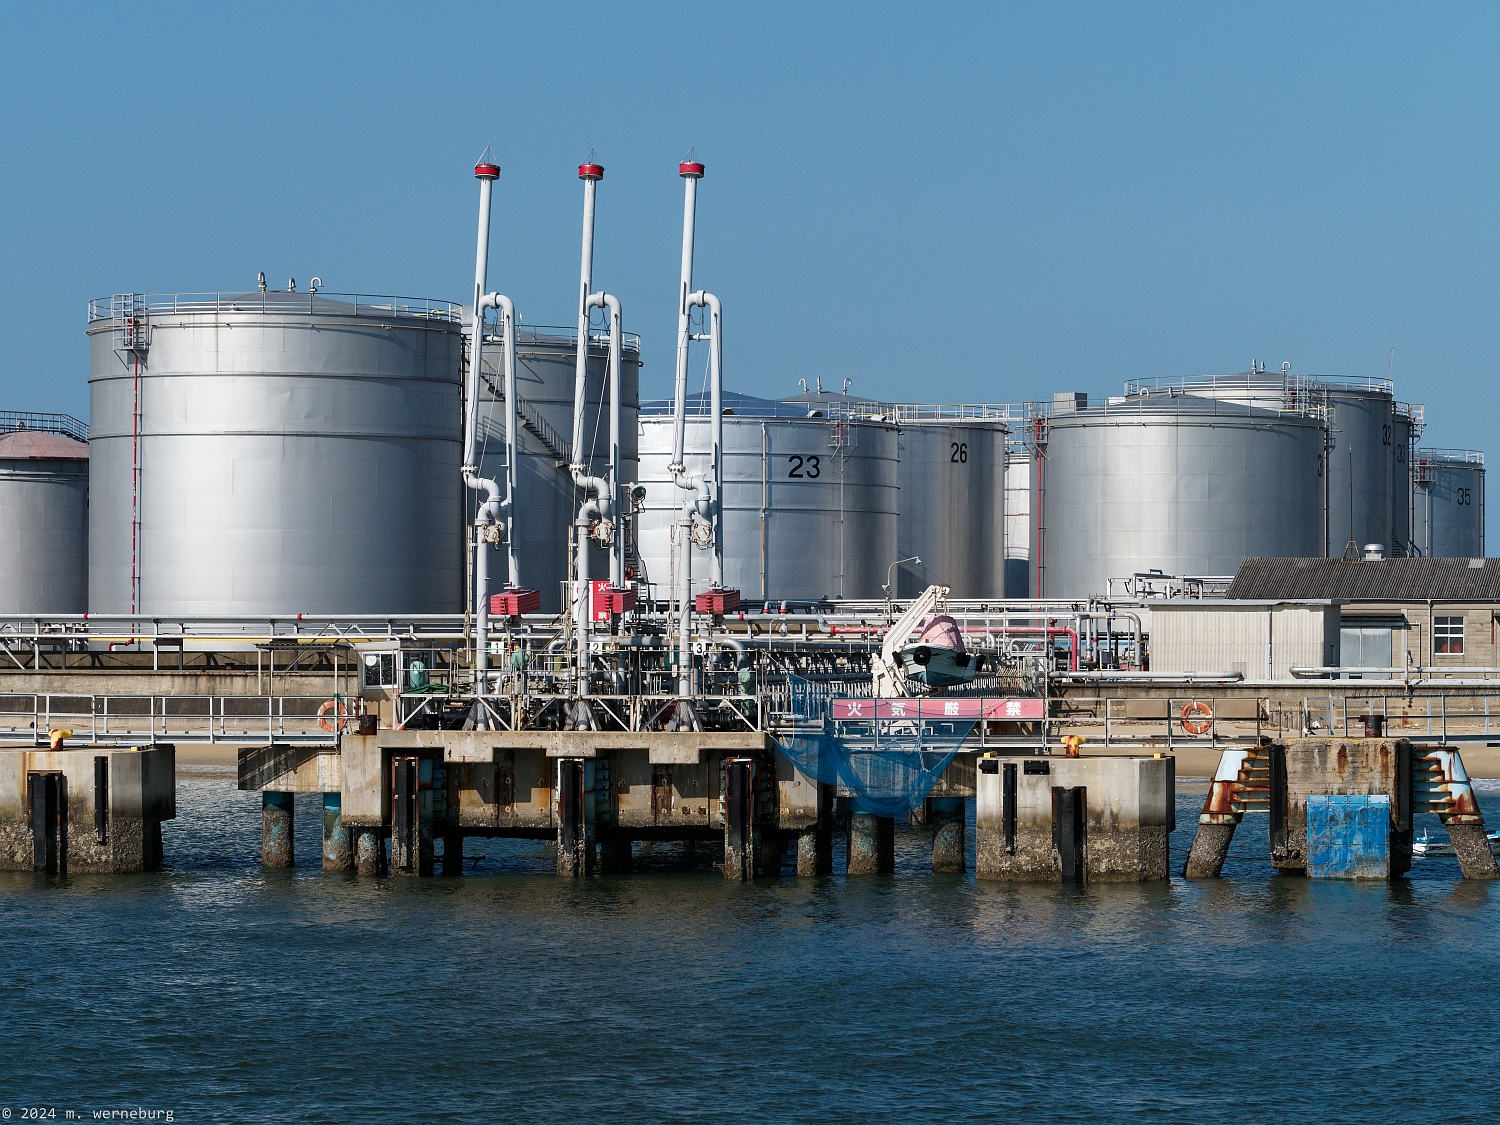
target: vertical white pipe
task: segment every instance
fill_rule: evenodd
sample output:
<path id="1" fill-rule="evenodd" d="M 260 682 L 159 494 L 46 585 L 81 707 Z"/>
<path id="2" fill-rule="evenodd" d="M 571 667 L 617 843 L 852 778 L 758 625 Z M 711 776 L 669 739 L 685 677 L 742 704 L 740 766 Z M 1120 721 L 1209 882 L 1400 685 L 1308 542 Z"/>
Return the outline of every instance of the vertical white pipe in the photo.
<path id="1" fill-rule="evenodd" d="M 591 611 L 589 556 L 589 521 L 588 516 L 591 505 L 586 503 L 580 507 L 576 526 L 578 582 L 579 593 L 575 619 L 575 628 L 578 638 L 577 659 L 578 695 L 589 695 L 588 675 L 590 659 L 589 642 Z"/>
<path id="2" fill-rule="evenodd" d="M 586 398 L 587 368 L 589 345 L 589 297 L 591 293 L 594 237 L 596 184 L 603 176 L 603 166 L 592 163 L 585 163 L 579 166 L 579 177 L 583 180 L 585 188 L 578 314 L 578 329 L 571 464 L 575 477 L 582 472 L 585 464 L 583 452 L 584 410 Z"/>
<path id="3" fill-rule="evenodd" d="M 465 482 L 471 488 L 481 487 L 474 458 L 478 411 L 478 388 L 483 336 L 483 300 L 487 279 L 487 265 L 493 183 L 500 173 L 498 166 L 481 158 L 473 171 L 480 184 L 480 207 L 477 237 L 465 425 L 465 439 L 462 471 Z M 475 651 L 476 691 L 485 691 L 488 666 L 488 594 L 486 546 L 481 525 L 482 515 L 476 515 L 474 530 L 475 576 Z"/>
<path id="4" fill-rule="evenodd" d="M 508 587 L 520 589 L 521 583 L 516 537 L 517 533 L 515 491 L 517 476 L 517 413 L 515 308 L 513 302 L 503 295 L 491 294 L 502 315 L 503 374 L 505 402 L 507 415 L 506 432 L 506 445 L 505 518 L 508 571 Z"/>
<path id="5" fill-rule="evenodd" d="M 685 401 L 689 353 L 690 315 L 689 295 L 691 291 L 694 254 L 696 187 L 698 179 L 704 174 L 704 166 L 698 163 L 685 162 L 679 165 L 679 174 L 684 179 L 685 187 L 681 271 L 679 291 L 679 317 L 674 400 L 674 460 L 669 468 L 675 475 L 683 472 L 684 460 Z"/>
<path id="6" fill-rule="evenodd" d="M 710 517 L 712 521 L 712 568 L 711 579 L 713 587 L 723 587 L 723 529 L 722 506 L 723 470 L 722 437 L 723 439 L 721 306 L 717 296 L 703 291 L 698 291 L 689 297 L 690 306 L 707 306 L 710 315 L 711 455 L 710 471 L 712 486 Z"/>

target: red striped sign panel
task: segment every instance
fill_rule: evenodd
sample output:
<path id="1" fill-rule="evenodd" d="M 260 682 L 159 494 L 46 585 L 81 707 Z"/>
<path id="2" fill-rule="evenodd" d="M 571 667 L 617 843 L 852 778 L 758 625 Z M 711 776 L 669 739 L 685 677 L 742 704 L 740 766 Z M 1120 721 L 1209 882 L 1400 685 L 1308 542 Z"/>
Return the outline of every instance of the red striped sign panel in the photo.
<path id="1" fill-rule="evenodd" d="M 836 698 L 832 701 L 832 719 L 839 720 L 901 719 L 980 719 L 1024 721 L 1045 719 L 1046 701 L 1040 698 L 1004 699 L 982 698 L 942 699 L 890 699 Z"/>

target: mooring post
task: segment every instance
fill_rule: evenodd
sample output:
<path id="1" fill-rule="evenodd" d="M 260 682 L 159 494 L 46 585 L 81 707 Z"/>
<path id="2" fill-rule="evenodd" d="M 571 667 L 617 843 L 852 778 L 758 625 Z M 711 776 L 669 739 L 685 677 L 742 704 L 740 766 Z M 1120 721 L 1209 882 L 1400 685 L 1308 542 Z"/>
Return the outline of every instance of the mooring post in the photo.
<path id="1" fill-rule="evenodd" d="M 341 793 L 331 792 L 322 794 L 323 820 L 322 863 L 324 872 L 343 872 L 353 869 L 354 863 L 350 831 L 343 825 L 341 811 Z"/>
<path id="2" fill-rule="evenodd" d="M 633 871 L 633 842 L 629 837 L 616 830 L 601 834 L 599 866 L 601 874 L 623 874 Z"/>
<path id="3" fill-rule="evenodd" d="M 49 874 L 66 874 L 66 799 L 63 774 L 55 771 L 37 771 L 28 774 L 33 861 L 32 870 Z"/>
<path id="4" fill-rule="evenodd" d="M 557 758 L 558 839 L 557 848 L 557 875 L 575 877 L 594 874 L 596 867 L 596 845 L 594 825 L 585 817 L 585 802 L 587 797 L 586 760 L 572 758 Z"/>
<path id="5" fill-rule="evenodd" d="M 848 858 L 847 871 L 849 875 L 890 874 L 894 872 L 894 820 L 890 817 L 882 817 L 850 811 L 847 854 Z"/>
<path id="6" fill-rule="evenodd" d="M 272 868 L 289 868 L 294 866 L 294 793 L 264 791 L 263 796 L 262 856 L 262 866 Z"/>
<path id="7" fill-rule="evenodd" d="M 433 875 L 434 853 L 431 818 L 423 815 L 421 792 L 422 760 L 411 756 L 393 758 L 391 857 L 390 867 L 394 875 L 429 876 Z"/>
<path id="8" fill-rule="evenodd" d="M 755 879 L 759 831 L 755 822 L 754 763 L 749 757 L 724 761 L 724 806 L 725 856 L 723 872 L 727 881 L 742 881 Z"/>
<path id="9" fill-rule="evenodd" d="M 464 857 L 464 839 L 462 833 L 457 831 L 445 831 L 442 836 L 444 847 L 442 874 L 446 877 L 461 875 Z"/>
<path id="10" fill-rule="evenodd" d="M 817 785 L 817 819 L 815 828 L 799 835 L 797 842 L 797 874 L 802 877 L 826 876 L 832 874 L 832 849 L 834 822 L 835 786 L 820 781 Z"/>
<path id="11" fill-rule="evenodd" d="M 928 798 L 924 804 L 925 820 L 933 829 L 932 868 L 934 873 L 964 873 L 966 866 L 966 800 L 960 797 Z"/>

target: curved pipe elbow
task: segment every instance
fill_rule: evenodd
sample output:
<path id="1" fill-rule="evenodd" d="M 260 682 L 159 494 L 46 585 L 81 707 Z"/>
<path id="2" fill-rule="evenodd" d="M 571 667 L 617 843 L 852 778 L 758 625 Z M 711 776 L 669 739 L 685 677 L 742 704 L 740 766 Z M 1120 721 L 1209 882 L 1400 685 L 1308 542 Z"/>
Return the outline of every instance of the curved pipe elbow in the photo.
<path id="1" fill-rule="evenodd" d="M 713 294 L 700 290 L 689 295 L 687 302 L 689 306 L 705 306 L 709 308 L 712 315 L 717 316 L 721 314 L 721 307 L 719 299 Z"/>
<path id="2" fill-rule="evenodd" d="M 498 483 L 492 479 L 479 477 L 472 473 L 466 473 L 464 479 L 467 487 L 476 491 L 482 490 L 487 494 L 476 512 L 475 525 L 495 523 L 501 509 L 510 503 L 509 498 L 501 499 Z"/>

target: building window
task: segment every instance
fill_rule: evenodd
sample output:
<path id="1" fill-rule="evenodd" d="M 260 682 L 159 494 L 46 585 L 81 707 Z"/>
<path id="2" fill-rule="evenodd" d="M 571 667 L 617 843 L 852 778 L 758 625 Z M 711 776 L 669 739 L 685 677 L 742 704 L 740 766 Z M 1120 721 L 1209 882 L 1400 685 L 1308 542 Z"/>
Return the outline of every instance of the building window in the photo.
<path id="1" fill-rule="evenodd" d="M 1462 616 L 1439 616 L 1434 618 L 1433 637 L 1434 654 L 1464 654 L 1464 620 Z"/>

